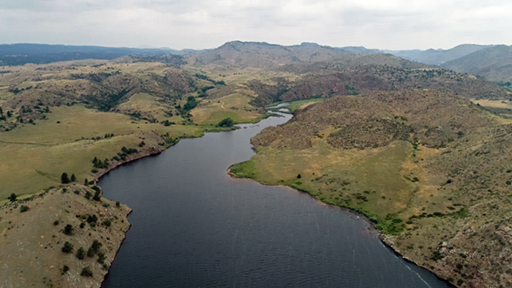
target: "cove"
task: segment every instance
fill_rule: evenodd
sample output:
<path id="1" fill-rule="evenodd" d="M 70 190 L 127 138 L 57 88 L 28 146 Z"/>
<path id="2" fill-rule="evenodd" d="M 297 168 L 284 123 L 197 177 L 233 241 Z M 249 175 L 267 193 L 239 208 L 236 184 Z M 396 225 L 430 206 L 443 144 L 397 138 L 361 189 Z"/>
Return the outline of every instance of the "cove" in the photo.
<path id="1" fill-rule="evenodd" d="M 433 274 L 402 259 L 381 242 L 376 231 L 360 217 L 342 209 L 323 204 L 306 194 L 286 187 L 265 186 L 251 180 L 233 179 L 225 172 L 230 165 L 250 159 L 254 153 L 248 140 L 266 127 L 286 123 L 292 116 L 272 117 L 255 124 L 239 125 L 242 129 L 219 133 L 208 133 L 201 138 L 185 139 L 159 155 L 142 159 L 114 169 L 99 181 L 106 198 L 126 204 L 134 211 L 129 217 L 132 226 L 102 286 L 106 288 L 121 287 L 371 287 L 452 287 Z"/>

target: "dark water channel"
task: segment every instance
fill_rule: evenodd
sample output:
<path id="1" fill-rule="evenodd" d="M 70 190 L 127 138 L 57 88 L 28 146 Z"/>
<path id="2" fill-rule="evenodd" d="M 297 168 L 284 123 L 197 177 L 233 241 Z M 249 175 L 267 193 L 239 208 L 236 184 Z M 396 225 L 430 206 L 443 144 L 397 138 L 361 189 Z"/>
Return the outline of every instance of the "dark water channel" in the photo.
<path id="1" fill-rule="evenodd" d="M 104 189 L 105 197 L 126 204 L 135 211 L 128 217 L 132 226 L 102 287 L 311 287 L 450 287 L 432 274 L 401 259 L 379 241 L 376 234 L 364 220 L 349 212 L 322 204 L 305 194 L 285 187 L 264 186 L 250 180 L 237 180 L 229 177 L 225 172 L 231 164 L 247 160 L 254 155 L 248 140 L 265 127 L 281 124 L 289 120 L 289 116 L 283 118 L 272 117 L 257 124 L 240 125 L 244 128 L 233 132 L 209 133 L 202 138 L 186 139 L 157 156 L 146 158 L 118 168 L 102 178 L 99 184 Z"/>

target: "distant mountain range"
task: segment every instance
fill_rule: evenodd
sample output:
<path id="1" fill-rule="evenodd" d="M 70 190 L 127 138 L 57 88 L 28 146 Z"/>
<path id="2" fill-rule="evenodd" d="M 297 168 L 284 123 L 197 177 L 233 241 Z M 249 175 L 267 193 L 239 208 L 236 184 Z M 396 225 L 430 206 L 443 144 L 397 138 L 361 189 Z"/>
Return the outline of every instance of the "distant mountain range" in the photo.
<path id="1" fill-rule="evenodd" d="M 459 72 L 468 73 L 484 77 L 489 80 L 499 82 L 506 83 L 509 87 L 512 80 L 512 46 L 498 45 L 483 49 L 477 51 L 459 58 L 449 61 L 441 65 L 441 67 Z"/>
<path id="2" fill-rule="evenodd" d="M 41 64 L 45 64 L 54 62 L 75 60 L 94 59 L 110 60 L 124 56 L 130 55 L 151 56 L 167 54 L 182 55 L 189 55 L 206 51 L 204 50 L 193 50 L 191 49 L 177 50 L 162 48 L 158 49 L 140 48 L 121 48 L 94 46 L 79 46 L 59 45 L 37 44 L 2 44 L 0 47 L 0 66 L 6 66 L 23 65 L 28 63 Z"/>
<path id="3" fill-rule="evenodd" d="M 357 59 L 365 55 L 374 54 L 390 54 L 403 59 L 425 64 L 438 66 L 458 72 L 472 74 L 484 77 L 489 80 L 506 84 L 512 81 L 512 46 L 500 45 L 487 45 L 463 44 L 447 50 L 439 49 L 417 50 L 390 50 L 368 49 L 362 46 L 332 47 L 306 42 L 299 45 L 285 46 L 260 42 L 251 42 L 231 41 L 215 49 L 195 50 L 190 49 L 176 50 L 165 48 L 118 48 L 95 46 L 80 46 L 33 44 L 6 44 L 0 45 L 0 66 L 23 65 L 28 63 L 43 64 L 62 61 L 89 59 L 101 59 L 110 60 L 129 55 L 141 57 L 165 55 L 175 55 L 182 56 L 199 65 L 205 65 L 215 63 L 242 67 L 272 67 L 278 65 L 319 62 L 338 59 L 342 56 L 347 59 Z M 246 56 L 251 53 L 251 57 Z"/>

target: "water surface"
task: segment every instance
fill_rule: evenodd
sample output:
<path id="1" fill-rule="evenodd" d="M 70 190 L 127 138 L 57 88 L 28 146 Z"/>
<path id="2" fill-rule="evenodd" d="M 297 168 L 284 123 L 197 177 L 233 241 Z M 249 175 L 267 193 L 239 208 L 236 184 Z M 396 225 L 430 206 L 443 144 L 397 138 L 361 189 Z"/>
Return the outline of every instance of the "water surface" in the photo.
<path id="1" fill-rule="evenodd" d="M 306 194 L 284 187 L 263 186 L 251 180 L 232 179 L 225 172 L 231 164 L 247 160 L 254 155 L 248 140 L 265 127 L 281 124 L 290 119 L 289 115 L 282 118 L 273 117 L 256 124 L 241 125 L 242 129 L 230 132 L 210 133 L 201 138 L 183 140 L 160 155 L 143 159 L 117 168 L 102 178 L 99 184 L 104 190 L 104 197 L 126 204 L 134 210 L 129 217 L 132 226 L 102 287 L 370 287 L 450 287 L 431 273 L 403 260 L 380 242 L 376 234 L 364 220 L 351 213 L 338 208 L 322 204 Z"/>

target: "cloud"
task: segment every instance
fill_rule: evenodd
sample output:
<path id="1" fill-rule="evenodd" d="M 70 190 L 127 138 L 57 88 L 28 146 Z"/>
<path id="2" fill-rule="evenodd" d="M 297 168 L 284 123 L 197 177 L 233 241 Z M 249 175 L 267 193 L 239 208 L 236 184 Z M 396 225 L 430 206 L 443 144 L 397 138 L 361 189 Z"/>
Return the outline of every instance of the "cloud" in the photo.
<path id="1" fill-rule="evenodd" d="M 261 41 L 288 45 L 304 42 L 317 42 L 321 44 L 335 46 L 361 45 L 371 48 L 403 49 L 422 48 L 449 48 L 462 43 L 473 43 L 486 44 L 497 43 L 512 44 L 512 36 L 508 33 L 512 28 L 512 23 L 508 18 L 508 11 L 512 11 L 512 3 L 500 0 L 481 1 L 467 0 L 408 0 L 389 0 L 385 1 L 369 0 L 314 1 L 310 0 L 210 0 L 114 0 L 110 1 L 88 0 L 0 0 L 0 43 L 49 43 L 139 47 L 144 46 L 180 48 L 212 48 L 230 40 Z"/>

